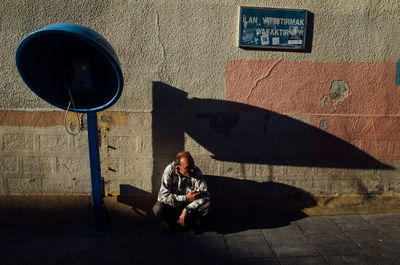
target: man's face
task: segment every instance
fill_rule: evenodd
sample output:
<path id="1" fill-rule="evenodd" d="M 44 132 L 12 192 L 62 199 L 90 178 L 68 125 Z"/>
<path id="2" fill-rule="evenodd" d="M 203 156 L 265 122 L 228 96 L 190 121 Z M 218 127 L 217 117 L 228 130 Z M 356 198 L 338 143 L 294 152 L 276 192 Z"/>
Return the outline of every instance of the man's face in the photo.
<path id="1" fill-rule="evenodd" d="M 180 174 L 181 175 L 185 177 L 190 177 L 194 176 L 195 172 L 195 168 L 194 161 L 192 160 L 190 160 L 184 157 L 182 157 L 180 161 L 180 164 L 181 165 L 177 166 L 177 170 Z"/>

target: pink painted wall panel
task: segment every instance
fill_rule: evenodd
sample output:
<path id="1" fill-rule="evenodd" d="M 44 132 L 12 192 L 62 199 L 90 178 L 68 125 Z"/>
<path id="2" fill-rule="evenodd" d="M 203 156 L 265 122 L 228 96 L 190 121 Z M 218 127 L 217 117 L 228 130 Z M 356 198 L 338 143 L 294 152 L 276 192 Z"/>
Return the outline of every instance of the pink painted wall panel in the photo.
<path id="1" fill-rule="evenodd" d="M 396 117 L 392 116 L 388 117 L 380 116 L 356 116 L 319 115 L 315 116 L 311 116 L 310 122 L 312 126 L 319 127 L 320 125 L 320 120 L 326 120 L 326 132 L 334 134 L 343 139 L 400 139 L 400 117 Z"/>
<path id="2" fill-rule="evenodd" d="M 269 61 L 259 60 L 236 60 L 227 62 L 226 69 L 226 94 L 227 100 L 248 104 L 284 114 L 330 114 L 328 113 L 359 115 L 397 115 L 400 111 L 400 87 L 396 87 L 395 82 L 396 66 L 395 62 L 352 62 L 334 63 L 312 62 Z M 330 90 L 333 81 L 341 80 L 345 82 L 348 88 L 348 96 L 342 101 L 335 102 L 331 97 Z"/>
<path id="3" fill-rule="evenodd" d="M 228 101 L 237 102 L 282 114 L 291 115 L 304 115 L 309 117 L 310 124 L 349 143 L 380 160 L 391 161 L 400 159 L 400 107 L 400 87 L 395 84 L 396 62 L 350 62 L 334 63 L 312 62 L 269 61 L 257 60 L 237 60 L 228 62 L 226 66 L 226 97 Z M 313 147 L 317 151 L 324 140 L 314 136 Z M 340 90 L 334 84 L 340 84 Z M 318 151 L 316 156 L 321 156 Z"/>
<path id="4" fill-rule="evenodd" d="M 395 160 L 400 158 L 399 151 L 396 150 L 395 143 L 400 142 L 400 117 L 386 117 L 382 116 L 378 117 L 358 116 L 352 116 L 319 115 L 315 116 L 311 116 L 310 124 L 318 128 L 322 119 L 326 122 L 326 127 L 325 131 L 338 137 L 364 151 L 376 158 L 390 161 Z"/>

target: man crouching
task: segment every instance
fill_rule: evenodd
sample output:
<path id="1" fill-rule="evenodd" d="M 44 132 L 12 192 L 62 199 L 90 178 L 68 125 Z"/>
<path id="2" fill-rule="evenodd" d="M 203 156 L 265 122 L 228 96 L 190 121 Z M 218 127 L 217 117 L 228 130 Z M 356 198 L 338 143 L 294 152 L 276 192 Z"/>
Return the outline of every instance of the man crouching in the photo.
<path id="1" fill-rule="evenodd" d="M 160 190 L 158 196 L 158 200 L 152 209 L 156 217 L 164 220 L 170 227 L 173 232 L 180 228 L 193 229 L 198 233 L 201 228 L 201 223 L 208 212 L 210 205 L 210 195 L 205 181 L 199 168 L 195 166 L 193 158 L 189 152 L 181 152 L 176 155 L 175 161 L 169 164 L 165 169 L 162 177 Z"/>

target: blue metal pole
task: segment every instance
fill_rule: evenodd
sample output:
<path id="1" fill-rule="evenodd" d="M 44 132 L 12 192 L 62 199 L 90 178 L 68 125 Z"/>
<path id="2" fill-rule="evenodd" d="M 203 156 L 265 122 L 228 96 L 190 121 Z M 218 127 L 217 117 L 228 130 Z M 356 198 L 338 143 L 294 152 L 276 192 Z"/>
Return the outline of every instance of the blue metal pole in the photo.
<path id="1" fill-rule="evenodd" d="M 104 222 L 103 209 L 103 205 L 101 195 L 102 194 L 101 190 L 102 186 L 100 180 L 100 171 L 99 156 L 97 136 L 97 117 L 96 112 L 88 112 L 87 115 L 88 137 L 89 146 L 90 166 L 91 177 L 92 191 L 92 195 L 94 208 L 95 226 L 97 228 L 104 228 L 105 224 Z"/>

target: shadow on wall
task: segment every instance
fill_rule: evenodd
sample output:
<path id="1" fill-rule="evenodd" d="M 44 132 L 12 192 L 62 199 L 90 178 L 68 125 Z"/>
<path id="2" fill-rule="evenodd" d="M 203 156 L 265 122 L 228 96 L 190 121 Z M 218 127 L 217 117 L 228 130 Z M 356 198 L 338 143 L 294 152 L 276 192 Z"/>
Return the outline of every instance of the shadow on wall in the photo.
<path id="1" fill-rule="evenodd" d="M 382 163 L 363 151 L 333 135 L 299 120 L 264 109 L 240 103 L 211 99 L 188 98 L 187 93 L 160 82 L 153 82 L 153 150 L 155 158 L 173 158 L 176 153 L 184 149 L 184 132 L 209 152 L 214 159 L 221 161 L 229 161 L 239 163 L 294 166 L 367 169 L 393 169 L 391 167 Z"/>
<path id="2" fill-rule="evenodd" d="M 198 144 L 193 144 L 193 148 L 199 148 L 203 150 L 193 150 L 186 140 L 186 148 L 194 153 L 210 154 L 213 159 L 218 161 L 248 164 L 266 165 L 266 169 L 273 165 L 308 167 L 345 168 L 358 169 L 392 169 L 356 147 L 332 135 L 299 120 L 264 109 L 244 104 L 214 99 L 189 98 L 187 93 L 161 82 L 153 82 L 153 96 L 152 131 L 154 159 L 152 184 L 153 188 L 152 193 L 143 194 L 154 197 L 158 192 L 161 175 L 166 165 L 172 161 L 175 154 L 185 149 L 185 133 Z M 243 165 L 240 171 L 233 174 L 227 170 L 232 178 L 225 176 L 205 176 L 213 197 L 213 209 L 220 213 L 219 217 L 233 215 L 237 217 L 259 217 L 267 215 L 304 216 L 302 210 L 317 204 L 310 193 L 288 185 L 273 182 L 273 172 L 264 171 L 262 183 L 246 179 L 247 173 Z M 121 195 L 118 201 L 136 207 L 135 202 L 127 201 L 133 187 L 121 188 Z M 212 169 L 214 162 L 207 159 L 200 167 L 208 166 L 208 172 L 219 172 Z"/>

